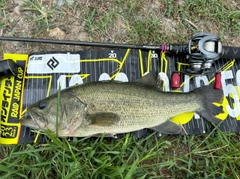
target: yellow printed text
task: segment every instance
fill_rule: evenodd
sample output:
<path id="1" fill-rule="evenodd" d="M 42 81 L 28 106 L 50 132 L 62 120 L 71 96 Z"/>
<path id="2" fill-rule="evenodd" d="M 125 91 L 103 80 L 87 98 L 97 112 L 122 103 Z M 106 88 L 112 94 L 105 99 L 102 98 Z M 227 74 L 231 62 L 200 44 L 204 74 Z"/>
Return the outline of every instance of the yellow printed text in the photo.
<path id="1" fill-rule="evenodd" d="M 12 106 L 11 117 L 18 118 L 19 106 L 19 104 L 15 102 L 15 103 L 12 104 Z"/>

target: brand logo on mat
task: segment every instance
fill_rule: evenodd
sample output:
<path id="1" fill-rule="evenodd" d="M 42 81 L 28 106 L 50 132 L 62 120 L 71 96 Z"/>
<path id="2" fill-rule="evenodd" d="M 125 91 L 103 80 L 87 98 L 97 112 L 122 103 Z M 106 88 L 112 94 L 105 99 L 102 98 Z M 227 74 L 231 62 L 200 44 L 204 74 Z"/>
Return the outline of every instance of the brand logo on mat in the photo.
<path id="1" fill-rule="evenodd" d="M 15 138 L 17 136 L 18 128 L 17 126 L 9 126 L 2 124 L 1 123 L 0 132 L 0 137 L 3 138 Z"/>
<path id="2" fill-rule="evenodd" d="M 55 67 L 56 68 L 59 64 L 59 62 L 56 58 L 52 57 L 47 63 L 48 67 L 49 66 L 53 71 Z"/>

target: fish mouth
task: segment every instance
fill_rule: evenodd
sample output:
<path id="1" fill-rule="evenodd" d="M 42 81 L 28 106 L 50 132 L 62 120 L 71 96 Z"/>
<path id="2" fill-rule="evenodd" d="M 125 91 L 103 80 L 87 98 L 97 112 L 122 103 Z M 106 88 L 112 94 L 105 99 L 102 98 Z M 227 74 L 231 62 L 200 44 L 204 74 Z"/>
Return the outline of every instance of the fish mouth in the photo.
<path id="1" fill-rule="evenodd" d="M 32 112 L 29 111 L 28 110 L 20 120 L 21 125 L 29 127 L 33 129 L 40 129 L 40 128 L 39 124 L 38 124 L 33 116 Z M 38 115 L 37 112 L 36 115 Z"/>

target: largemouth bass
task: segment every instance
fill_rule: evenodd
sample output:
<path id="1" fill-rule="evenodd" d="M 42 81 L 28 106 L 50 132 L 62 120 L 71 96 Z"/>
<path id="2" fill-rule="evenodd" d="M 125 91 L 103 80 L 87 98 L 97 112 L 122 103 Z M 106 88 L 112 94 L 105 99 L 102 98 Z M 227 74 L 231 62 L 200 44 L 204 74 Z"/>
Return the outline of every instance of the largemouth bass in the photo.
<path id="1" fill-rule="evenodd" d="M 114 81 L 102 82 L 91 82 L 75 86 L 62 90 L 60 94 L 60 102 L 58 102 L 58 95 L 55 94 L 32 105 L 27 108 L 27 114 L 20 120 L 21 124 L 42 131 L 49 129 L 56 134 L 56 118 L 58 115 L 58 136 L 62 137 L 69 136 L 83 137 L 86 136 L 95 136 L 103 134 L 106 136 L 114 136 L 115 134 L 124 133 L 140 130 L 144 128 L 149 128 L 163 133 L 172 134 L 180 133 L 182 127 L 169 119 L 172 117 L 187 112 L 195 112 L 212 122 L 217 123 L 221 121 L 215 117 L 222 109 L 212 104 L 214 102 L 221 103 L 223 99 L 223 94 L 222 90 L 214 90 L 212 86 L 206 86 L 187 93 L 171 92 L 161 92 L 156 86 L 156 78 L 150 73 L 135 82 L 118 82 Z M 57 115 L 57 104 L 59 104 L 59 110 Z"/>

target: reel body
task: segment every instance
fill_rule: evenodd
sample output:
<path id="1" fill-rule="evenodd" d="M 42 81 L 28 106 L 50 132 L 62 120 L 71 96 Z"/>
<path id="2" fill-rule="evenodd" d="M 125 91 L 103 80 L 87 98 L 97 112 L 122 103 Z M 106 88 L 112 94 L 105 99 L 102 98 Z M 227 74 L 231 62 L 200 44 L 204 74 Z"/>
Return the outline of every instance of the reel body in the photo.
<path id="1" fill-rule="evenodd" d="M 187 56 L 190 67 L 187 71 L 188 73 L 193 74 L 205 74 L 211 72 L 211 68 L 213 63 L 220 58 L 223 54 L 223 49 L 222 44 L 219 37 L 213 34 L 205 33 L 198 33 L 193 35 L 193 36 L 190 40 L 188 46 L 188 54 Z"/>

